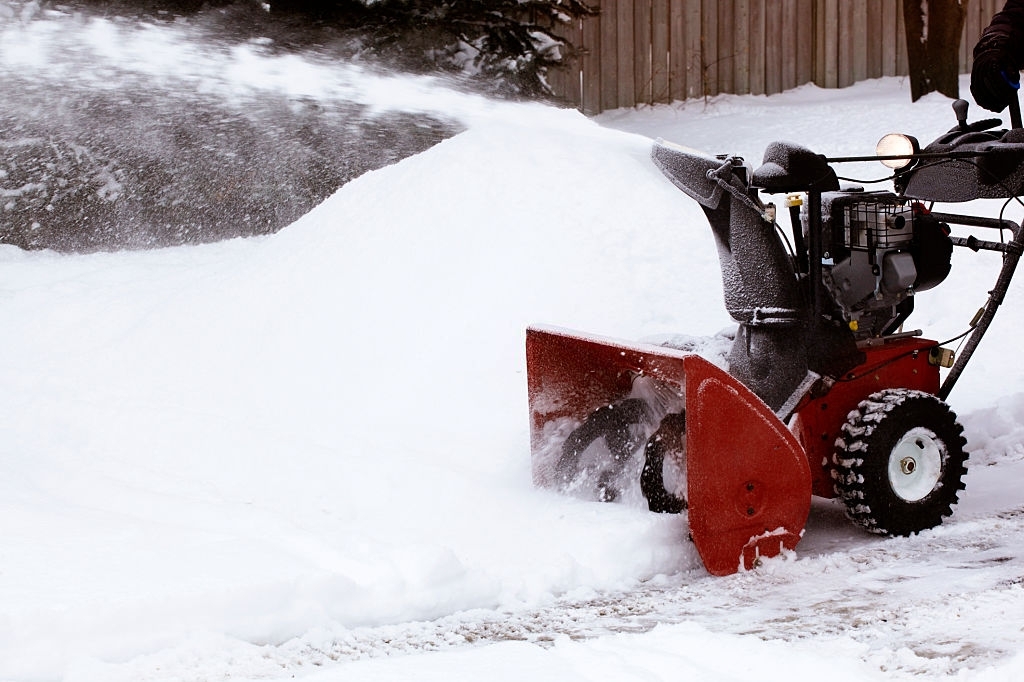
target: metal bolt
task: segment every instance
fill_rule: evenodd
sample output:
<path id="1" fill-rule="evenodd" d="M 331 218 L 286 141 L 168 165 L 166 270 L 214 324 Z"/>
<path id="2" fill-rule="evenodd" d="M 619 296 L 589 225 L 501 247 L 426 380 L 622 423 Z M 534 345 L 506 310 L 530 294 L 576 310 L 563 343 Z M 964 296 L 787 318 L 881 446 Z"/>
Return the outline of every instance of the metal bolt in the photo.
<path id="1" fill-rule="evenodd" d="M 902 473 L 908 475 L 913 474 L 916 469 L 916 460 L 911 457 L 906 457 L 901 460 L 900 465 Z"/>

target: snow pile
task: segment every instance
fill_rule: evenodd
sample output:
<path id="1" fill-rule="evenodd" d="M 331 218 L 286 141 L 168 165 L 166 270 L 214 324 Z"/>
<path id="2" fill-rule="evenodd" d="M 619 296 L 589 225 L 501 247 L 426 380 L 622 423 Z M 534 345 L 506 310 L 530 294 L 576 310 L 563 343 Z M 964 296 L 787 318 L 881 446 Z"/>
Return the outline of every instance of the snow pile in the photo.
<path id="1" fill-rule="evenodd" d="M 594 507 L 531 489 L 523 365 L 523 331 L 528 321 L 547 319 L 624 334 L 664 331 L 682 314 L 721 327 L 722 315 L 703 312 L 716 299 L 687 299 L 673 262 L 656 256 L 688 248 L 678 217 L 683 199 L 647 164 L 645 139 L 602 129 L 574 113 L 522 106 L 514 122 L 483 126 L 384 171 L 358 179 L 290 229 L 272 238 L 189 249 L 69 258 L 1 249 L 6 332 L 2 346 L 6 453 L 1 479 L 4 535 L 22 537 L 0 577 L 0 596 L 7 626 L 0 675 L 55 670 L 64 662 L 46 651 L 117 657 L 163 644 L 200 627 L 253 641 L 278 641 L 323 623 L 361 625 L 436 617 L 459 609 L 536 603 L 577 587 L 608 589 L 695 564 L 672 519 L 652 519 L 640 509 Z M 716 278 L 712 249 L 691 265 L 705 282 Z"/>

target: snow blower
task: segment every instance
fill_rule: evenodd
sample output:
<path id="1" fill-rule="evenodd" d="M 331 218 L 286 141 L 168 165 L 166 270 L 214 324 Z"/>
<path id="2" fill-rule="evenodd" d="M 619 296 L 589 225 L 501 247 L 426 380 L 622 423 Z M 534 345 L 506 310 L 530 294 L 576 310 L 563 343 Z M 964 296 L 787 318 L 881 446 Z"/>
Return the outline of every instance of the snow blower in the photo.
<path id="1" fill-rule="evenodd" d="M 687 512 L 689 535 L 708 572 L 728 575 L 797 547 L 809 514 L 812 495 L 842 500 L 848 518 L 873 533 L 906 536 L 938 525 L 951 514 L 967 474 L 964 430 L 945 401 L 998 310 L 1024 247 L 1020 226 L 1006 219 L 933 212 L 934 202 L 962 202 L 980 198 L 1013 199 L 1024 192 L 1024 134 L 1016 107 L 1011 130 L 999 129 L 999 118 L 967 123 L 967 101 L 953 104 L 958 125 L 923 149 L 910 135 L 886 135 L 872 157 L 827 158 L 790 142 L 772 142 L 755 171 L 737 156 L 713 156 L 657 140 L 651 158 L 673 184 L 702 206 L 718 246 L 726 309 L 737 324 L 727 356 L 717 361 L 686 346 L 634 343 L 548 327 L 529 327 L 526 342 L 534 483 L 602 501 L 614 501 L 637 482 L 651 512 Z M 1002 267 L 984 305 L 961 336 L 939 343 L 904 327 L 918 294 L 944 282 L 955 247 L 1002 253 Z M 841 186 L 833 165 L 877 159 L 893 170 L 893 192 Z M 760 194 L 784 196 L 792 227 L 792 242 L 776 223 L 775 206 L 762 200 Z M 958 353 L 942 346 L 962 341 Z"/>

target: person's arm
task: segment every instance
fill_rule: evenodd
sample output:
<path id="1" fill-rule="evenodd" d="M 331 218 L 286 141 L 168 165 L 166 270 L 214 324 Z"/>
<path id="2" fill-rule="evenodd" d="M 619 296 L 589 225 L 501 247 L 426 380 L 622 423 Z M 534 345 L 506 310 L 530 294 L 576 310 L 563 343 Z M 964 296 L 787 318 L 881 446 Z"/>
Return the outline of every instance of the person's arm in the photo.
<path id="1" fill-rule="evenodd" d="M 971 91 L 977 103 L 984 108 L 997 112 L 1002 111 L 1018 94 L 1020 69 L 1024 67 L 1024 0 L 1007 0 L 1003 9 L 994 15 L 989 25 L 983 32 L 973 51 L 974 62 L 971 79 Z"/>
<path id="2" fill-rule="evenodd" d="M 1007 0 L 1003 9 L 994 15 L 988 27 L 984 30 L 982 40 L 986 35 L 993 33 L 1008 36 L 1012 43 L 1012 50 L 1017 60 L 1018 68 L 1024 67 L 1024 0 Z"/>

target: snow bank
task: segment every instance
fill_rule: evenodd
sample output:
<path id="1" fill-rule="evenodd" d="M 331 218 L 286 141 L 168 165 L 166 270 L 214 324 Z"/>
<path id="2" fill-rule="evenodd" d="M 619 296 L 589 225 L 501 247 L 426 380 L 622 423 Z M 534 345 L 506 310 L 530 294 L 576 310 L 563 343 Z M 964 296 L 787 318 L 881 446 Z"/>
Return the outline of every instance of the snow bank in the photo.
<path id="1" fill-rule="evenodd" d="M 725 324 L 713 285 L 691 295 L 668 253 L 704 252 L 687 260 L 688 274 L 707 283 L 718 280 L 714 257 L 696 213 L 647 161 L 647 140 L 603 129 L 574 113 L 526 106 L 501 123 L 482 125 L 425 153 L 351 183 L 300 222 L 272 238 L 145 253 L 68 257 L 1 250 L 0 284 L 7 333 L 0 342 L 6 427 L 1 533 L 22 538 L 0 578 L 5 623 L 0 676 L 59 670 L 64 661 L 86 653 L 117 658 L 165 644 L 198 628 L 271 643 L 325 623 L 360 625 L 434 617 L 460 609 L 537 603 L 578 587 L 606 589 L 696 564 L 675 521 L 618 505 L 599 508 L 532 489 L 529 474 L 522 331 L 530 321 L 550 321 L 633 336 L 682 328 L 712 330 Z"/>

